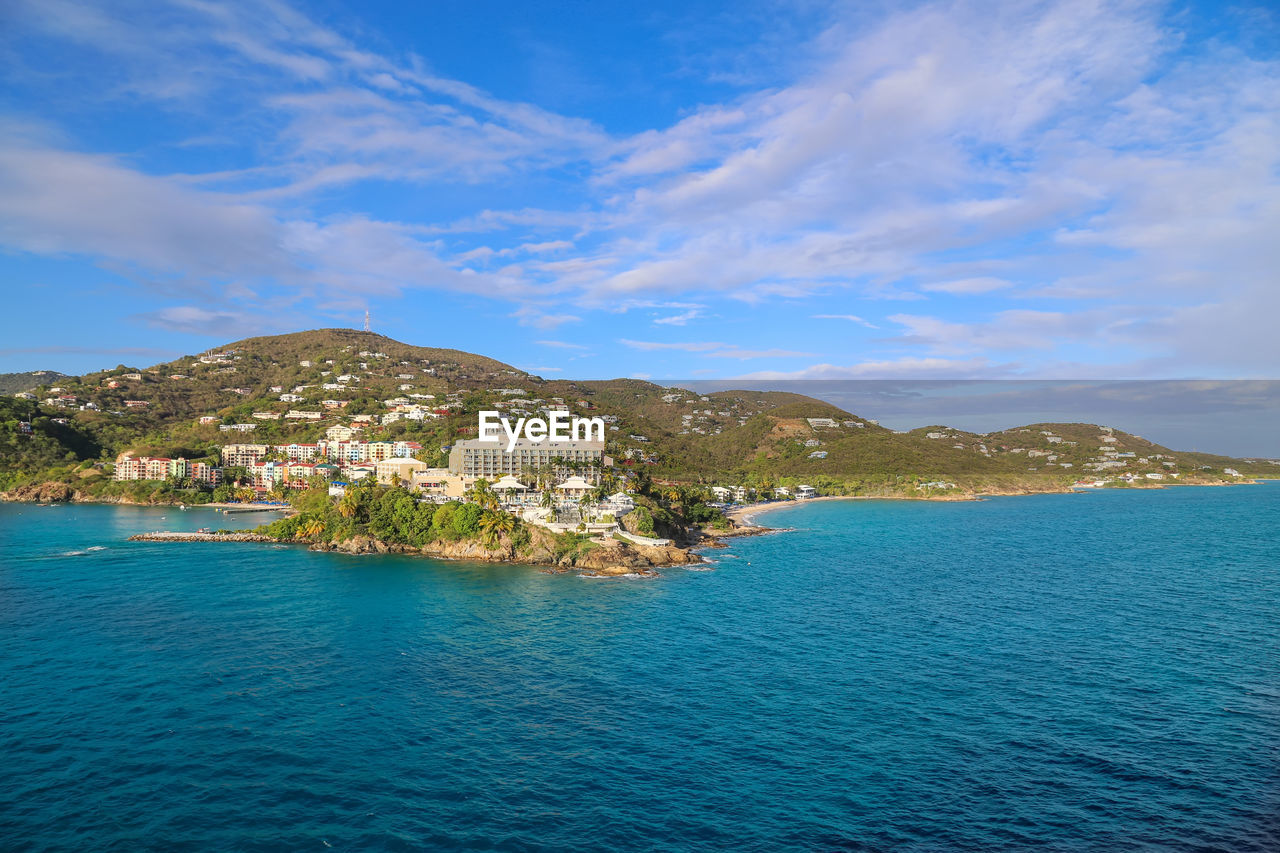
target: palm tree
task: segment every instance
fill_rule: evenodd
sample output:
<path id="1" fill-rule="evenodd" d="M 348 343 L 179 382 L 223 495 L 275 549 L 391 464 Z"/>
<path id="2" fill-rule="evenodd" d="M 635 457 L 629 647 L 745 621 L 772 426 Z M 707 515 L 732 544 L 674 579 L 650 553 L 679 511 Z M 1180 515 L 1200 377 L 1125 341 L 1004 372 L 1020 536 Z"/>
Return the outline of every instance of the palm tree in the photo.
<path id="1" fill-rule="evenodd" d="M 494 510 L 487 510 L 479 523 L 479 528 L 482 534 L 482 542 L 489 548 L 493 548 L 498 545 L 503 534 L 512 532 L 516 526 L 516 521 L 514 517 L 505 512 Z"/>
<path id="2" fill-rule="evenodd" d="M 337 508 L 340 515 L 344 518 L 349 519 L 355 516 L 359 507 L 359 499 L 353 490 L 347 490 L 338 503 Z"/>
<path id="3" fill-rule="evenodd" d="M 497 496 L 489 486 L 488 482 L 482 478 L 475 481 L 471 491 L 471 499 L 485 510 L 496 510 L 500 504 Z"/>
<path id="4" fill-rule="evenodd" d="M 319 517 L 311 517 L 300 526 L 299 531 L 305 538 L 313 538 L 317 537 L 323 533 L 326 527 L 325 523 Z"/>
<path id="5" fill-rule="evenodd" d="M 579 506 L 582 516 L 585 520 L 597 503 L 597 501 L 592 493 L 588 492 L 579 499 Z"/>

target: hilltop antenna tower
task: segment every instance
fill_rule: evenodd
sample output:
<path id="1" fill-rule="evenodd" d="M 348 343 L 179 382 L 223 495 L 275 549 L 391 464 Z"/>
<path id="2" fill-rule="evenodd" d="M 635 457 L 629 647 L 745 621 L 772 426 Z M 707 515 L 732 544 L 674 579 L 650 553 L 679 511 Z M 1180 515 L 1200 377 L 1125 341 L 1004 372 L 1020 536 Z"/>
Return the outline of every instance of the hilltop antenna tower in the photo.
<path id="1" fill-rule="evenodd" d="M 370 317 L 369 312 L 370 311 L 366 310 L 364 320 L 364 331 L 369 333 L 370 329 Z"/>

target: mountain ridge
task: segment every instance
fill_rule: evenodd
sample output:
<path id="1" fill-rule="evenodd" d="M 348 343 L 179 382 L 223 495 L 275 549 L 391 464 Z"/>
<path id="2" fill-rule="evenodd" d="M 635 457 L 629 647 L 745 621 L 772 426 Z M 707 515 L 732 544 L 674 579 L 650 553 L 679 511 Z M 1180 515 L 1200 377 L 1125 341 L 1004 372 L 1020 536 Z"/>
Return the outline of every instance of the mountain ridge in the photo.
<path id="1" fill-rule="evenodd" d="M 474 432 L 476 411 L 534 400 L 571 409 L 575 414 L 612 416 L 607 452 L 623 467 L 663 480 L 757 486 L 804 481 L 831 492 L 908 493 L 1062 490 L 1083 476 L 1129 467 L 1142 476 L 1177 473 L 1183 482 L 1222 481 L 1226 467 L 1254 477 L 1280 469 L 1223 456 L 1174 451 L 1110 426 L 1087 424 L 1032 424 L 980 435 L 940 425 L 897 433 L 825 401 L 790 392 L 731 390 L 704 393 L 635 379 L 590 380 L 546 379 L 489 357 L 451 348 L 425 347 L 358 330 L 322 329 L 231 341 L 223 347 L 142 368 L 119 367 L 56 380 L 68 401 L 34 402 L 5 398 L 5 424 L 32 423 L 28 445 L 41 444 L 40 454 L 26 454 L 13 425 L 0 438 L 0 485 L 38 478 L 43 470 L 75 468 L 77 478 L 127 451 L 215 458 L 218 446 L 239 441 L 278 443 L 313 441 L 325 427 L 359 416 L 386 416 L 393 408 L 386 401 L 399 399 L 434 410 L 421 422 L 397 420 L 370 429 L 379 436 L 417 439 L 430 464 L 444 463 L 443 448 Z M 294 423 L 284 417 L 295 408 L 319 413 L 316 422 Z M 253 424 L 249 437 L 219 430 L 235 423 Z"/>

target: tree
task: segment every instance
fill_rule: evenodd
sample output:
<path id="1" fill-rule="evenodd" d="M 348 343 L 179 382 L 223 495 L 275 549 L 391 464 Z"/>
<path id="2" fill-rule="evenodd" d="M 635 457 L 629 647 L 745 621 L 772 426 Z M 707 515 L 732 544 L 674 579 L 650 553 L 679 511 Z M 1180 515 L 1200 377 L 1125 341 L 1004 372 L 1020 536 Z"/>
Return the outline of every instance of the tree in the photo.
<path id="1" fill-rule="evenodd" d="M 302 522 L 299 531 L 305 538 L 314 538 L 320 536 L 327 527 L 322 519 L 313 516 Z"/>
<path id="2" fill-rule="evenodd" d="M 491 488 L 487 480 L 481 478 L 476 480 L 471 490 L 470 496 L 472 501 L 483 509 L 488 510 L 496 510 L 500 504 L 497 495 Z"/>
<path id="3" fill-rule="evenodd" d="M 360 499 L 355 489 L 348 489 L 339 501 L 337 507 L 339 513 L 343 518 L 350 519 L 355 517 L 360 507 Z"/>
<path id="4" fill-rule="evenodd" d="M 489 548 L 493 548 L 497 546 L 503 534 L 508 534 L 514 531 L 516 527 L 516 519 L 508 513 L 498 510 L 485 511 L 478 524 L 478 528 L 481 534 L 483 543 Z"/>

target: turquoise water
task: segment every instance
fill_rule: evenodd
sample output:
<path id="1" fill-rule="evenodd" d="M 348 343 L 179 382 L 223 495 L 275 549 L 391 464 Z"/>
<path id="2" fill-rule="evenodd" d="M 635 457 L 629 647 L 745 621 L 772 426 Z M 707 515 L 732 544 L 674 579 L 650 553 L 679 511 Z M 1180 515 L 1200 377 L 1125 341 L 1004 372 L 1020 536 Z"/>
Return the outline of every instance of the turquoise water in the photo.
<path id="1" fill-rule="evenodd" d="M 209 850 L 614 849 L 693 850 L 1280 850 L 1280 483 L 1256 486 L 1011 498 L 972 503 L 826 502 L 779 511 L 766 518 L 796 531 L 736 541 L 709 571 L 668 570 L 657 580 L 591 580 L 528 569 L 385 557 L 346 557 L 264 545 L 126 543 L 129 532 L 223 524 L 208 511 L 0 505 L 0 848 Z"/>

